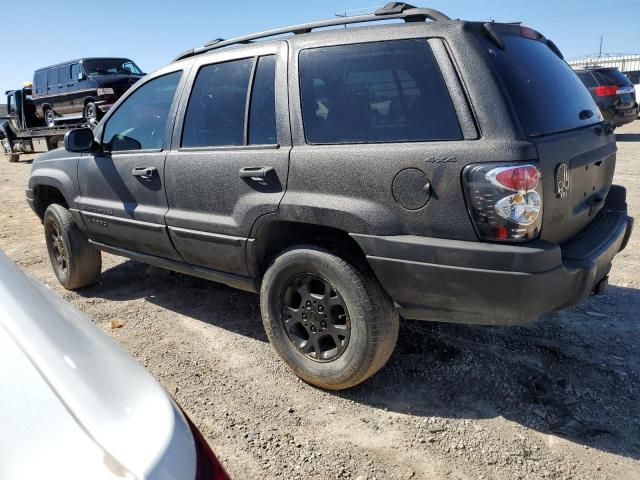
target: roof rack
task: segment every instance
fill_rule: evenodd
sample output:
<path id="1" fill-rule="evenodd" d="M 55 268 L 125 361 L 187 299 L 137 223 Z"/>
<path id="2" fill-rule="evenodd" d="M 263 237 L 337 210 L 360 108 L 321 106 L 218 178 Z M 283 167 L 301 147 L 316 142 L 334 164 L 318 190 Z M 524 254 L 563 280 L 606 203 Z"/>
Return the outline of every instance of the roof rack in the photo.
<path id="1" fill-rule="evenodd" d="M 257 40 L 290 33 L 295 34 L 301 34 L 308 33 L 315 29 L 336 26 L 395 19 L 402 19 L 406 22 L 416 22 L 429 20 L 436 21 L 451 20 L 448 16 L 436 10 L 427 8 L 418 8 L 402 2 L 389 2 L 383 7 L 370 14 L 311 22 L 292 26 L 274 29 L 226 40 L 218 38 L 209 42 L 204 46 L 186 51 L 173 60 L 176 61 L 191 57 L 202 53 L 236 44 L 245 44 Z"/>

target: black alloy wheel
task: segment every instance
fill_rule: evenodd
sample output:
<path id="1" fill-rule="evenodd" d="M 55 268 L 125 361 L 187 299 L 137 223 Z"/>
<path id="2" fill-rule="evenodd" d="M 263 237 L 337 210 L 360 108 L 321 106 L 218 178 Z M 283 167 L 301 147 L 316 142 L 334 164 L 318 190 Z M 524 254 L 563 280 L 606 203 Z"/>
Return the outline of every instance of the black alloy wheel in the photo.
<path id="1" fill-rule="evenodd" d="M 309 273 L 293 276 L 285 285 L 281 305 L 282 319 L 289 339 L 302 354 L 311 359 L 322 362 L 333 361 L 342 355 L 348 345 L 351 332 L 351 324 L 346 304 L 339 291 L 327 280 L 317 275 Z"/>
<path id="2" fill-rule="evenodd" d="M 47 234 L 50 238 L 53 258 L 60 272 L 66 275 L 68 268 L 68 251 L 63 237 L 60 232 L 60 228 L 55 220 L 47 224 Z"/>

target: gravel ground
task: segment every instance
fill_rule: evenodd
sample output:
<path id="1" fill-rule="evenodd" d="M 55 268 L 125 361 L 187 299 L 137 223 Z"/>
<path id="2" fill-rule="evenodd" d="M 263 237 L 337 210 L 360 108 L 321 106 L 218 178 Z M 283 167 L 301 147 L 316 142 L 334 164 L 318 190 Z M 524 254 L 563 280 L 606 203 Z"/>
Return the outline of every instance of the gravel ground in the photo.
<path id="1" fill-rule="evenodd" d="M 57 283 L 49 264 L 41 225 L 25 203 L 24 190 L 30 169 L 28 160 L 16 164 L 0 162 L 0 247 L 30 274 L 44 282 L 74 304 L 150 370 L 195 421 L 234 478 L 455 479 L 640 479 L 640 241 L 635 233 L 627 249 L 615 259 L 608 294 L 590 299 L 571 310 L 551 314 L 528 327 L 506 328 L 474 327 L 403 321 L 396 351 L 387 366 L 363 385 L 343 393 L 328 393 L 308 386 L 289 373 L 266 342 L 259 315 L 257 296 L 105 254 L 102 284 L 76 292 L 65 292 Z M 640 121 L 619 130 L 617 181 L 628 188 L 630 211 L 640 219 Z M 119 320 L 124 327 L 111 330 L 111 320 Z"/>

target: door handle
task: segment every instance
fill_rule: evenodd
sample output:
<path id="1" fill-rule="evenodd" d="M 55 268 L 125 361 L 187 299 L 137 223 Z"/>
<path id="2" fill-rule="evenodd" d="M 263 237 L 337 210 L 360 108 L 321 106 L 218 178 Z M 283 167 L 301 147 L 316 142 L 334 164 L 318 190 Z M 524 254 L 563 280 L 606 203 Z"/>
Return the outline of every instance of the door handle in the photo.
<path id="1" fill-rule="evenodd" d="M 270 166 L 266 166 L 264 167 L 244 167 L 239 170 L 239 174 L 240 178 L 259 179 L 265 179 L 270 173 L 274 171 L 274 167 Z"/>
<path id="2" fill-rule="evenodd" d="M 156 174 L 157 174 L 157 168 L 155 167 L 136 167 L 132 169 L 132 175 L 138 177 L 142 177 L 149 178 Z"/>

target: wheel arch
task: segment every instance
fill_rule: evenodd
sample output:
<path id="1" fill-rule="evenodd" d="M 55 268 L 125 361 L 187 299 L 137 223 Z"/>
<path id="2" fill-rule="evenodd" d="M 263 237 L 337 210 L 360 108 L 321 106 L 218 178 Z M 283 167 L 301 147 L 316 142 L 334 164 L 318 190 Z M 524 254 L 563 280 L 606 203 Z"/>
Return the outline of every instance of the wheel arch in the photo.
<path id="1" fill-rule="evenodd" d="M 249 243 L 247 253 L 247 262 L 251 273 L 260 279 L 272 261 L 280 254 L 286 250 L 297 245 L 312 245 L 324 248 L 340 256 L 362 271 L 372 273 L 364 252 L 358 244 L 346 231 L 330 226 L 283 220 L 273 220 L 259 224 L 255 229 L 254 237 Z"/>
<path id="2" fill-rule="evenodd" d="M 59 204 L 68 209 L 70 205 L 58 185 L 53 185 L 41 183 L 32 187 L 33 192 L 34 210 L 40 219 L 43 220 L 46 209 L 52 204 Z"/>

